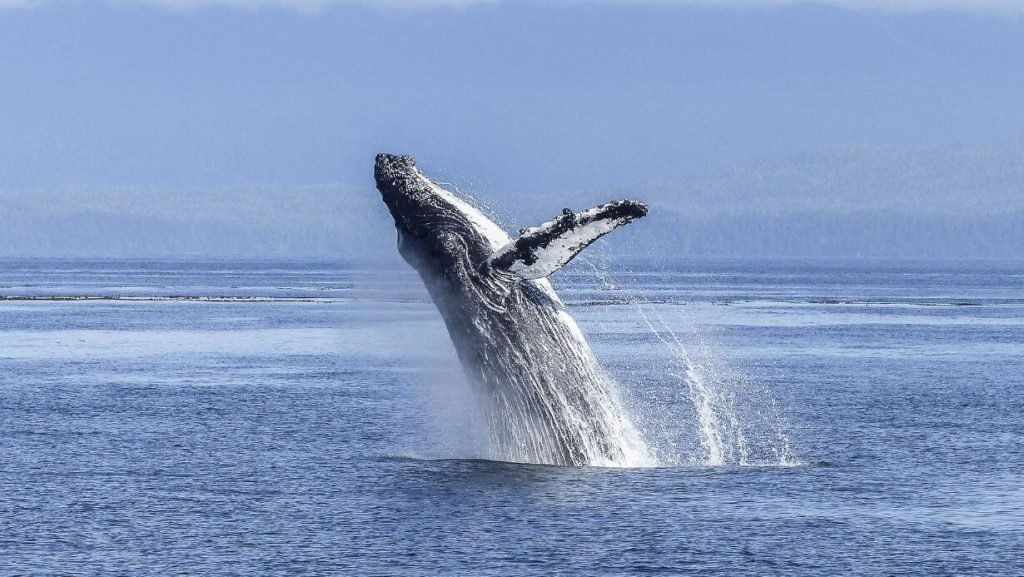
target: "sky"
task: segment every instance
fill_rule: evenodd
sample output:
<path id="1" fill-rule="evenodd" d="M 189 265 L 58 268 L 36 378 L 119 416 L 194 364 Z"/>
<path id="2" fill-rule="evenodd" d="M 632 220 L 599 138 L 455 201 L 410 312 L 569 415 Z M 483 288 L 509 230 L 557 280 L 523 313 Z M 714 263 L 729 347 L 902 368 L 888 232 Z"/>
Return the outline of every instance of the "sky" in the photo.
<path id="1" fill-rule="evenodd" d="M 409 152 L 440 174 L 488 189 L 550 189 L 647 180 L 790 154 L 856 145 L 929 145 L 956 142 L 989 142 L 1021 136 L 1024 128 L 1024 2 L 892 2 L 670 1 L 475 2 L 458 0 L 369 2 L 205 0 L 46 1 L 0 0 L 0 188 L 127 184 L 366 183 L 377 151 Z"/>
<path id="2" fill-rule="evenodd" d="M 178 251 L 178 236 L 200 228 L 189 216 L 205 219 L 196 239 L 242 238 L 310 238 L 297 215 L 307 215 L 322 235 L 305 246 L 281 240 L 281 253 L 334 245 L 338 229 L 325 219 L 346 218 L 386 230 L 386 213 L 373 196 L 372 163 L 377 151 L 413 154 L 427 173 L 511 215 L 506 222 L 528 225 L 563 206 L 580 207 L 608 191 L 645 191 L 660 213 L 695 219 L 725 239 L 746 224 L 709 223 L 709 211 L 688 208 L 695 198 L 714 199 L 715 211 L 744 211 L 753 190 L 797 211 L 850 210 L 864 188 L 883 201 L 896 182 L 914 194 L 903 213 L 957 214 L 963 206 L 982 206 L 970 218 L 996 218 L 1005 255 L 1024 245 L 1019 181 L 1024 138 L 1024 2 L 1017 0 L 825 0 L 811 3 L 782 0 L 564 0 L 551 2 L 454 0 L 0 0 L 0 224 L 0 254 L 58 253 L 80 246 L 154 247 Z M 953 186 L 942 167 L 947 157 L 971 170 Z M 937 237 L 961 225 L 944 221 L 919 225 Z M 928 206 L 930 183 L 939 183 L 946 205 Z M 765 244 L 760 237 L 717 250 L 740 252 Z M 188 199 L 189 207 L 170 210 L 161 197 Z M 762 234 L 790 229 L 795 212 Z M 224 210 L 248 196 L 253 200 L 247 210 Z M 976 232 L 997 225 L 979 219 L 967 227 Z M 856 247 L 857 242 L 824 240 L 822 246 Z M 122 237 L 126 229 L 148 234 L 145 241 Z M 886 216 L 895 237 L 901 217 Z M 831 221 L 817 222 L 807 230 L 828 230 Z M 286 220 L 292 228 L 268 230 Z"/>

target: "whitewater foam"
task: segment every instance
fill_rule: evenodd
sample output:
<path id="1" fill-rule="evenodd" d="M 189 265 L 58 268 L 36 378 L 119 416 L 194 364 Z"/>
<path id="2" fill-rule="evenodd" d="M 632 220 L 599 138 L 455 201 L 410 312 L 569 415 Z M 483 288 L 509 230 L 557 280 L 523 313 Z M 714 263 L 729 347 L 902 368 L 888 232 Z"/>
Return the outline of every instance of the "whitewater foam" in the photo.
<path id="1" fill-rule="evenodd" d="M 767 466 L 786 466 L 800 464 L 793 455 L 783 413 L 775 395 L 768 385 L 750 380 L 730 366 L 725 355 L 718 351 L 692 321 L 669 322 L 658 306 L 634 295 L 624 295 L 613 300 L 632 305 L 640 322 L 664 349 L 660 373 L 670 380 L 663 389 L 676 398 L 641 400 L 636 408 L 640 415 L 640 425 L 647 442 L 651 444 L 655 462 L 663 466 L 688 465 L 709 466 L 746 465 Z M 590 260 L 584 260 L 606 291 L 622 292 L 605 271 Z M 681 413 L 671 407 L 688 406 L 692 412 Z M 684 314 L 677 308 L 672 308 L 672 315 Z M 694 439 L 686 439 L 686 431 L 692 431 Z M 690 417 L 693 423 L 683 422 Z"/>

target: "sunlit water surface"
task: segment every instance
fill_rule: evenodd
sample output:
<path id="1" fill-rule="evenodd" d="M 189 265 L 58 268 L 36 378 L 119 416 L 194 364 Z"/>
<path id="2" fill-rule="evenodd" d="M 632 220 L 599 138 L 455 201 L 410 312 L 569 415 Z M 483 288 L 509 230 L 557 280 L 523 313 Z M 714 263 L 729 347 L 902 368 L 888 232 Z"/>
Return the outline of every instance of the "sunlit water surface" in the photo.
<path id="1" fill-rule="evenodd" d="M 1024 562 L 1024 264 L 1006 263 L 732 261 L 577 263 L 552 278 L 654 449 L 659 467 L 629 469 L 571 468 L 489 461 L 480 422 L 439 318 L 412 271 L 364 262 L 272 261 L 0 260 L 0 575 L 93 574 L 158 575 L 438 574 L 955 575 L 1023 575 Z"/>

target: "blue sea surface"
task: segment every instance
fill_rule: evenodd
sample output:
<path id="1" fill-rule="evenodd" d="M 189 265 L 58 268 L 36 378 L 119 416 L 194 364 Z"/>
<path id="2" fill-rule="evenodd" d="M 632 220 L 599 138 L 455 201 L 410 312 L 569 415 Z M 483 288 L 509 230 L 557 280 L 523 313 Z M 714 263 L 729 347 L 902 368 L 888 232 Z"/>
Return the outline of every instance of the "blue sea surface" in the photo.
<path id="1" fill-rule="evenodd" d="M 912 575 L 1024 575 L 1024 262 L 976 262 L 739 260 L 578 262 L 551 278 L 647 437 L 658 466 L 643 468 L 562 467 L 487 461 L 474 404 L 440 318 L 412 270 L 368 261 L 264 260 L 6 259 L 0 270 L 0 575 Z"/>

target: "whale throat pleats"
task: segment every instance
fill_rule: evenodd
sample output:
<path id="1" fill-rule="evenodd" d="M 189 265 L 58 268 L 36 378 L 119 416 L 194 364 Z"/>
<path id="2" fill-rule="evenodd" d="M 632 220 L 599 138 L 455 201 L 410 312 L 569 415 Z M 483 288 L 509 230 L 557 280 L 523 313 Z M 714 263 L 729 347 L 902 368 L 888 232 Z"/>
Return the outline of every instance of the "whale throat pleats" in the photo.
<path id="1" fill-rule="evenodd" d="M 488 260 L 488 265 L 494 269 L 508 271 L 523 279 L 538 279 L 548 276 L 572 260 L 579 252 L 599 238 L 617 228 L 647 214 L 648 208 L 640 202 L 623 200 L 604 204 L 579 212 L 564 209 L 563 214 L 544 224 L 521 231 L 521 235 L 493 253 Z"/>

